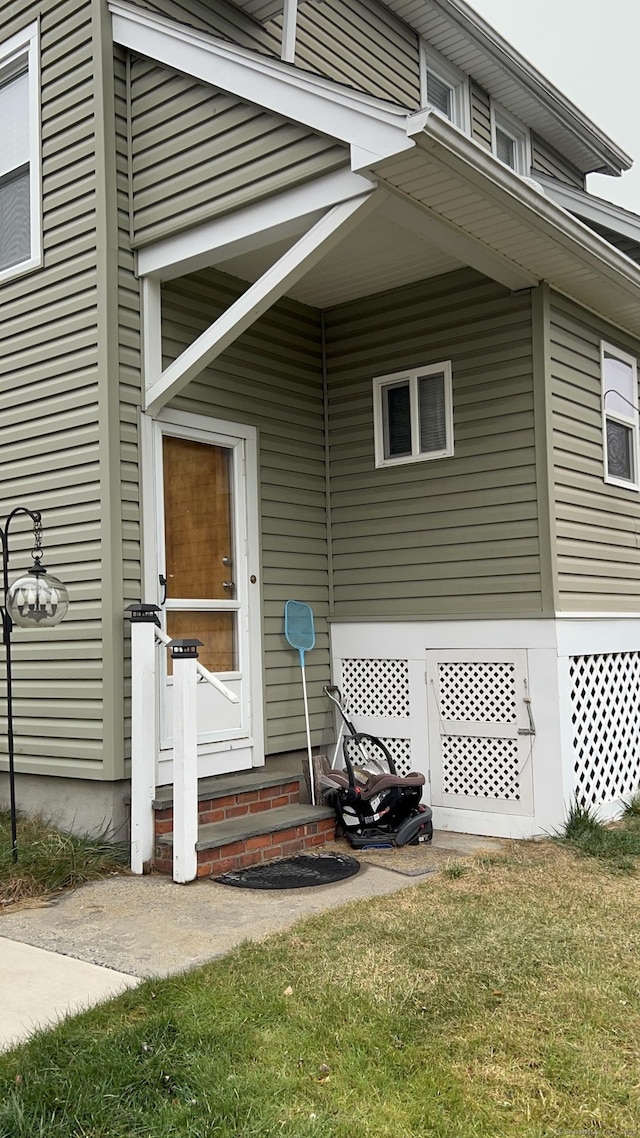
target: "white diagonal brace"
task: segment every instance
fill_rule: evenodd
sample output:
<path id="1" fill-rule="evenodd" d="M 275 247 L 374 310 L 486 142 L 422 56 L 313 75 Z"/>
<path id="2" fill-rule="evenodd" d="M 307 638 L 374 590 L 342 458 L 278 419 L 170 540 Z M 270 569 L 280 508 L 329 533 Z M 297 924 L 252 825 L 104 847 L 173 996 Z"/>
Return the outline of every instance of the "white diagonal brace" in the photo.
<path id="1" fill-rule="evenodd" d="M 333 207 L 251 286 L 187 348 L 162 373 L 159 379 L 148 387 L 146 393 L 146 411 L 154 415 L 227 348 L 367 216 L 377 205 L 382 195 L 376 190 Z"/>

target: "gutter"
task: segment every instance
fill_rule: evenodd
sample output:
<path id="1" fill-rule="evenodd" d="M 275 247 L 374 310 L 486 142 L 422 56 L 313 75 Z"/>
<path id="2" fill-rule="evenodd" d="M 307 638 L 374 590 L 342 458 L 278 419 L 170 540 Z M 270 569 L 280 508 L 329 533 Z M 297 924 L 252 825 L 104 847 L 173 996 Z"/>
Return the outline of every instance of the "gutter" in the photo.
<path id="1" fill-rule="evenodd" d="M 561 245 L 570 242 L 599 262 L 600 271 L 618 278 L 617 282 L 630 293 L 640 289 L 640 267 L 560 205 L 551 200 L 534 180 L 526 180 L 501 163 L 489 152 L 469 138 L 435 112 L 427 111 L 407 116 L 407 131 L 419 148 L 433 155 L 441 163 L 450 157 L 448 165 L 459 170 L 466 180 L 486 193 L 488 183 L 496 189 L 502 199 L 506 195 L 510 198 L 514 213 L 519 213 L 530 225 L 538 218 L 555 230 Z M 384 182 L 384 164 L 373 168 Z"/>

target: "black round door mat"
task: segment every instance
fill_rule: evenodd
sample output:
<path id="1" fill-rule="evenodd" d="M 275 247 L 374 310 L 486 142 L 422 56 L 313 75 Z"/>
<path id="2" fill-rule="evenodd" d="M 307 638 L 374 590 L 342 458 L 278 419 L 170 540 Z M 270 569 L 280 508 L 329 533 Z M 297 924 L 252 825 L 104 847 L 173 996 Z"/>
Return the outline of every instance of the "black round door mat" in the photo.
<path id="1" fill-rule="evenodd" d="M 359 871 L 361 865 L 355 858 L 340 854 L 301 854 L 292 857 L 228 872 L 213 879 L 217 882 L 233 886 L 254 889 L 296 889 L 329 884 L 351 877 Z"/>

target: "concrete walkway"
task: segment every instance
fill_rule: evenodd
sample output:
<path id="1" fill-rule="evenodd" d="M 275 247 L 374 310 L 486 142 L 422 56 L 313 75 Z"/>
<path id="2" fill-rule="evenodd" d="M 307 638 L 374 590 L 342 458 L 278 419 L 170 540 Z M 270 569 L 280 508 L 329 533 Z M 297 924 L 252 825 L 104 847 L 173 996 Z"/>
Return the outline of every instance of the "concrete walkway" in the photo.
<path id="1" fill-rule="evenodd" d="M 0 937 L 0 1051 L 14 1046 L 37 1030 L 51 1025 L 64 1016 L 81 1011 L 92 1005 L 106 1000 L 139 982 L 137 978 L 19 942 Z"/>
<path id="2" fill-rule="evenodd" d="M 0 914 L 0 1050 L 28 1037 L 37 1027 L 49 1025 L 63 1016 L 102 1001 L 150 976 L 165 976 L 191 968 L 223 955 L 243 941 L 256 940 L 293 924 L 304 917 L 354 901 L 392 893 L 424 881 L 447 861 L 502 846 L 498 840 L 443 833 L 435 835 L 432 847 L 408 848 L 405 868 L 399 851 L 391 851 L 385 868 L 385 851 L 361 855 L 362 867 L 357 875 L 337 884 L 297 890 L 261 891 L 232 888 L 204 879 L 188 886 L 175 885 L 166 877 L 113 877 L 85 886 L 47 905 Z"/>

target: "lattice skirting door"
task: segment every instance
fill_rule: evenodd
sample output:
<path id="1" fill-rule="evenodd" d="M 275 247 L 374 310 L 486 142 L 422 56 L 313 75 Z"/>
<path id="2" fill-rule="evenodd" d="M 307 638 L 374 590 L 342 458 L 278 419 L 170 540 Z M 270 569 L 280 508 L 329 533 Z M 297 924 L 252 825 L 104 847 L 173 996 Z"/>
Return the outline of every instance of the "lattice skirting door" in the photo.
<path id="1" fill-rule="evenodd" d="M 434 806 L 529 816 L 533 814 L 533 736 L 529 734 L 530 720 L 525 700 L 528 696 L 527 657 L 525 651 L 434 651 L 427 651 L 428 714 L 432 802 Z"/>
<path id="2" fill-rule="evenodd" d="M 630 798 L 640 790 L 640 653 L 630 651 L 576 656 L 569 657 L 569 669 L 573 731 L 573 764 L 575 797 L 581 805 L 596 808 Z"/>

